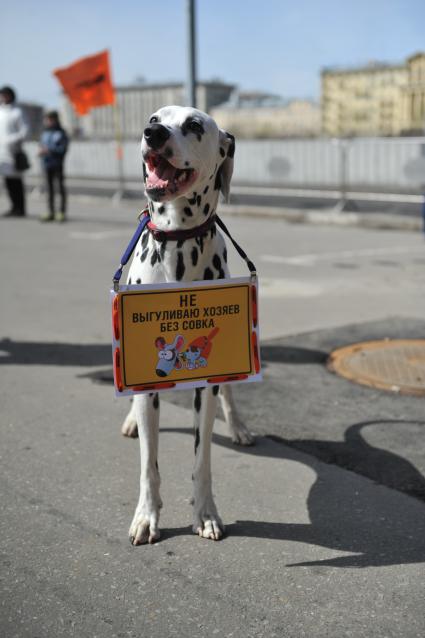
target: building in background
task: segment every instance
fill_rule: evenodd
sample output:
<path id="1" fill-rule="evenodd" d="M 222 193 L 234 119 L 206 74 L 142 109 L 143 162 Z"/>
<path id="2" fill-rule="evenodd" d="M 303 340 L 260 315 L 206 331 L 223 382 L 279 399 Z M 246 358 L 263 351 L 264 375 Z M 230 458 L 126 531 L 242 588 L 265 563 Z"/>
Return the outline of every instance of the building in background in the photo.
<path id="1" fill-rule="evenodd" d="M 324 69 L 321 74 L 322 133 L 331 136 L 370 136 L 423 135 L 425 127 L 425 53 L 418 53 L 408 58 L 404 64 L 393 65 L 378 63 L 371 63 L 363 67 L 346 69 L 332 68 Z"/>
<path id="2" fill-rule="evenodd" d="M 146 124 L 151 114 L 160 108 L 167 105 L 185 105 L 185 86 L 181 83 L 155 84 L 139 84 L 122 87 L 116 87 L 118 109 L 109 106 L 93 109 L 89 114 L 82 117 L 77 116 L 68 100 L 63 95 L 61 109 L 61 118 L 64 126 L 73 136 L 89 139 L 112 139 L 116 134 L 116 118 L 119 117 L 119 124 L 123 139 L 139 139 Z M 228 100 L 235 87 L 218 81 L 199 82 L 197 86 L 197 104 L 199 109 L 206 112 L 210 112 L 212 107 Z"/>
<path id="3" fill-rule="evenodd" d="M 257 92 L 234 92 L 228 102 L 212 109 L 212 115 L 221 128 L 229 131 L 236 136 L 242 138 L 279 138 L 314 137 L 320 134 L 320 107 L 312 101 L 299 99 L 287 100 L 275 95 Z"/>
<path id="4" fill-rule="evenodd" d="M 418 134 L 423 135 L 425 131 L 425 53 L 418 53 L 408 58 L 407 63 L 407 83 L 403 90 L 402 100 L 403 102 L 403 110 L 405 117 L 405 127 L 401 130 L 402 134 Z"/>
<path id="5" fill-rule="evenodd" d="M 42 106 L 38 104 L 26 102 L 19 102 L 19 106 L 22 110 L 24 118 L 28 126 L 29 130 L 28 135 L 28 139 L 33 140 L 39 140 L 43 126 L 43 118 L 44 110 Z"/>

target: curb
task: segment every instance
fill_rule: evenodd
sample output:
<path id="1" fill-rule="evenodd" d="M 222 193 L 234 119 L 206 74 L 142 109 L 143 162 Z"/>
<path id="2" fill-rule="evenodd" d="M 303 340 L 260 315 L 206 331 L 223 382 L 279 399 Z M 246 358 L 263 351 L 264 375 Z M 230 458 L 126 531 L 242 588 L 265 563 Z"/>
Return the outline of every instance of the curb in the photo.
<path id="1" fill-rule="evenodd" d="M 420 216 L 416 217 L 397 214 L 380 213 L 336 212 L 332 209 L 320 210 L 301 210 L 287 209 L 280 207 L 264 207 L 245 205 L 236 206 L 222 204 L 220 209 L 223 213 L 231 216 L 269 218 L 278 219 L 296 224 L 302 224 L 333 225 L 388 230 L 421 231 L 423 226 Z"/>

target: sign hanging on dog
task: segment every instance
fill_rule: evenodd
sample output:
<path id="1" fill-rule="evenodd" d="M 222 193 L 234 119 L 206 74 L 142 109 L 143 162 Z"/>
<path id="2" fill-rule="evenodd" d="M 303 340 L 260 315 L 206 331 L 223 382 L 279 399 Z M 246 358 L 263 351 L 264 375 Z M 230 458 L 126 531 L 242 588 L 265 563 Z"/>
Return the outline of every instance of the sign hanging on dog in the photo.
<path id="1" fill-rule="evenodd" d="M 118 291 L 111 291 L 113 330 L 113 355 L 115 388 L 118 396 L 170 389 L 183 389 L 208 386 L 221 383 L 257 381 L 261 380 L 257 307 L 258 283 L 256 277 L 246 277 L 186 283 L 183 288 L 181 283 L 119 286 Z"/>

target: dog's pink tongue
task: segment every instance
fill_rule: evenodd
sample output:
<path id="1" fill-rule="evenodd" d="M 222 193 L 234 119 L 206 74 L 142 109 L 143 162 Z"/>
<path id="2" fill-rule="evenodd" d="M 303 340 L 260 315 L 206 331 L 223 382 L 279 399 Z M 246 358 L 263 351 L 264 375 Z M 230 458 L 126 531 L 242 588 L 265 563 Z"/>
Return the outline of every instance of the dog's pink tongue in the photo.
<path id="1" fill-rule="evenodd" d="M 151 172 L 148 177 L 148 185 L 151 187 L 164 188 L 167 186 L 168 182 L 167 180 L 163 180 L 156 172 Z"/>
<path id="2" fill-rule="evenodd" d="M 154 171 L 149 174 L 148 181 L 149 184 L 155 187 L 162 188 L 166 187 L 168 182 L 173 180 L 176 170 L 174 167 L 169 164 L 165 165 L 161 164 L 160 166 L 156 167 Z"/>

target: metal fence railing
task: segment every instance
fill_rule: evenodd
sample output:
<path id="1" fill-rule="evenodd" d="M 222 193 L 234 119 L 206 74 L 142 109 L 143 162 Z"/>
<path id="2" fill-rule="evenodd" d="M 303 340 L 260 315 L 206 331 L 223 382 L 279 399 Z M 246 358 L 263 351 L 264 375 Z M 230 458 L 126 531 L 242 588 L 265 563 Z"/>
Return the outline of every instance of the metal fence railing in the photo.
<path id="1" fill-rule="evenodd" d="M 425 138 L 366 138 L 345 140 L 320 139 L 314 140 L 237 140 L 233 182 L 237 184 L 258 184 L 291 187 L 341 189 L 341 185 L 350 190 L 370 190 L 374 192 L 399 192 L 422 193 L 425 185 Z M 104 180 L 117 180 L 119 175 L 115 141 L 72 141 L 66 161 L 67 177 Z M 123 142 L 123 172 L 124 182 L 140 182 L 142 174 L 140 144 L 137 140 Z M 36 142 L 28 142 L 25 146 L 32 165 L 28 174 L 32 177 L 38 177 L 41 171 Z"/>

